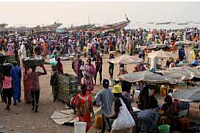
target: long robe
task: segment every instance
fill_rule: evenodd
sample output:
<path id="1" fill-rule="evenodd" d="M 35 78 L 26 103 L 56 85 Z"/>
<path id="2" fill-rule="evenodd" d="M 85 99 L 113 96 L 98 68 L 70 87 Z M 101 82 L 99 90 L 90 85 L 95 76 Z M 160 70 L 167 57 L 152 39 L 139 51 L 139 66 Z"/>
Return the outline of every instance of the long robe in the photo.
<path id="1" fill-rule="evenodd" d="M 24 99 L 26 103 L 30 103 L 31 101 L 31 91 L 30 86 L 31 80 L 27 75 L 31 73 L 33 71 L 29 70 L 28 70 L 26 75 L 25 73 L 25 71 L 23 76 L 24 90 Z"/>
<path id="2" fill-rule="evenodd" d="M 82 63 L 82 60 L 77 58 L 77 59 L 74 60 L 72 64 L 72 67 L 78 78 L 78 84 L 81 84 L 82 72 L 80 68 Z"/>
<path id="3" fill-rule="evenodd" d="M 86 64 L 83 68 L 84 73 L 83 80 L 83 85 L 84 83 L 87 87 L 87 90 L 90 92 L 94 89 L 93 78 L 95 76 L 96 72 L 96 67 L 95 69 L 94 65 L 91 64 L 91 65 Z"/>
<path id="4" fill-rule="evenodd" d="M 80 94 L 77 95 L 75 99 L 74 103 L 80 111 L 82 115 L 81 117 L 79 114 L 79 121 L 81 122 L 85 122 L 87 123 L 86 130 L 88 131 L 90 128 L 92 124 L 91 118 L 92 106 L 92 98 L 87 92 L 86 95 Z"/>
<path id="5" fill-rule="evenodd" d="M 12 86 L 13 88 L 13 97 L 15 103 L 17 101 L 15 100 L 20 100 L 21 94 L 21 76 L 22 76 L 21 72 L 21 68 L 17 66 L 13 66 L 12 70 L 11 71 L 11 76 L 13 80 Z"/>

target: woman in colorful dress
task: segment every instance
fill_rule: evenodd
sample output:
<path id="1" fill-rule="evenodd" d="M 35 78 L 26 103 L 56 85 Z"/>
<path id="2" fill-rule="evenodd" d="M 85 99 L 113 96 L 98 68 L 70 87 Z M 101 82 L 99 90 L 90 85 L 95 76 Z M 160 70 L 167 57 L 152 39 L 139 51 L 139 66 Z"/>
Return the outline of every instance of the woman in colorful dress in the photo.
<path id="1" fill-rule="evenodd" d="M 78 78 L 78 84 L 81 84 L 82 72 L 80 68 L 82 64 L 83 61 L 80 59 L 80 55 L 78 54 L 76 59 L 74 60 L 72 64 L 72 68 L 76 74 Z"/>
<path id="2" fill-rule="evenodd" d="M 79 119 L 79 121 L 82 122 L 86 122 L 87 124 L 86 128 L 86 132 L 88 132 L 92 124 L 91 117 L 91 112 L 94 115 L 92 104 L 92 98 L 87 91 L 87 87 L 86 85 L 82 85 L 81 88 L 82 92 L 76 96 L 74 103 L 76 106 L 78 113 L 77 112 Z"/>
<path id="3" fill-rule="evenodd" d="M 83 75 L 83 84 L 87 86 L 87 90 L 90 92 L 94 89 L 93 78 L 94 77 L 96 73 L 96 69 L 92 63 L 91 65 L 91 59 L 88 59 L 87 62 L 88 63 L 84 66 L 80 68 L 82 69 L 84 74 Z"/>
<path id="4" fill-rule="evenodd" d="M 28 69 L 30 68 L 25 67 L 25 70 L 23 76 L 24 90 L 24 99 L 26 103 L 31 103 L 31 94 L 30 85 L 31 79 L 26 75 L 29 75 L 31 72 L 32 71 Z"/>

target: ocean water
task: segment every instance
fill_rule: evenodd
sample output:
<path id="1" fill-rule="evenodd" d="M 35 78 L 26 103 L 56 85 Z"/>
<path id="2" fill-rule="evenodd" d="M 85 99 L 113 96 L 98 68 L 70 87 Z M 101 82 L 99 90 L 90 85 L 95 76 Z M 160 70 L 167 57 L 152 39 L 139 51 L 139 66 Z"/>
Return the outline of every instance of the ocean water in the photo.
<path id="1" fill-rule="evenodd" d="M 136 29 L 142 27 L 140 28 L 149 29 L 178 29 L 191 28 L 196 27 L 200 29 L 200 24 L 193 24 L 195 23 L 191 24 L 184 25 L 170 24 L 165 24 L 161 25 L 151 24 L 144 23 L 140 22 L 142 23 L 131 23 L 125 28 L 134 28 Z"/>

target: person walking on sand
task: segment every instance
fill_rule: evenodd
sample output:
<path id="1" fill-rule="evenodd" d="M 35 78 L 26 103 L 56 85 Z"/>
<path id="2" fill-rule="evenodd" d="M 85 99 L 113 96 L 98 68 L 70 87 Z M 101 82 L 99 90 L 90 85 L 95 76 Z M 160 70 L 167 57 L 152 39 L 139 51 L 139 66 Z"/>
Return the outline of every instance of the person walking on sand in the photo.
<path id="1" fill-rule="evenodd" d="M 82 64 L 83 61 L 80 59 L 80 55 L 78 54 L 76 59 L 72 62 L 72 68 L 76 74 L 78 78 L 78 84 L 81 84 L 82 72 L 80 68 Z"/>
<path id="2" fill-rule="evenodd" d="M 31 90 L 30 85 L 32 78 L 31 80 L 28 76 L 31 72 L 31 70 L 27 67 L 23 68 L 25 69 L 23 73 L 23 77 L 24 91 L 24 99 L 26 103 L 31 103 Z"/>
<path id="3" fill-rule="evenodd" d="M 95 56 L 93 61 L 95 61 L 95 65 L 96 69 L 95 78 L 94 76 L 95 80 L 95 84 L 96 84 L 97 74 L 99 71 L 100 79 L 100 85 L 102 81 L 102 70 L 103 60 L 101 56 L 100 57 L 100 53 L 96 53 L 98 54 Z"/>
<path id="4" fill-rule="evenodd" d="M 48 74 L 47 73 L 45 68 L 42 64 L 40 67 L 44 69 L 42 70 L 45 72 L 37 72 L 36 70 L 36 66 L 31 67 L 32 71 L 28 76 L 31 80 L 32 79 L 30 83 L 31 92 L 32 102 L 32 110 L 35 110 L 36 113 L 38 110 L 39 103 L 40 89 L 39 80 L 39 76 L 44 75 Z"/>
<path id="5" fill-rule="evenodd" d="M 6 105 L 6 110 L 8 110 L 9 112 L 11 103 L 12 91 L 12 77 L 10 75 L 10 71 L 5 71 L 3 77 L 3 100 L 7 106 Z"/>
<path id="6" fill-rule="evenodd" d="M 98 93 L 96 98 L 95 100 L 97 104 L 97 105 L 101 105 L 102 112 L 103 122 L 103 126 L 100 132 L 100 133 L 104 133 L 107 125 L 108 125 L 108 130 L 110 133 L 111 129 L 111 125 L 109 121 L 109 120 L 110 119 L 105 117 L 111 115 L 112 105 L 114 98 L 114 96 L 111 89 L 109 87 L 109 81 L 108 79 L 104 79 L 103 81 L 103 85 L 104 89 Z"/>
<path id="7" fill-rule="evenodd" d="M 53 102 L 55 102 L 58 96 L 58 72 L 56 68 L 57 67 L 52 65 L 52 72 L 50 81 L 50 85 L 52 86 Z"/>
<path id="8" fill-rule="evenodd" d="M 87 133 L 92 125 L 91 116 L 91 114 L 95 115 L 94 114 L 92 103 L 92 98 L 88 92 L 87 91 L 87 87 L 86 85 L 82 85 L 81 87 L 81 91 L 83 91 L 77 95 L 75 99 L 74 103 L 76 106 L 78 113 L 79 121 L 84 122 L 88 123 L 87 124 L 86 129 L 86 131 Z"/>
<path id="9" fill-rule="evenodd" d="M 13 86 L 13 94 L 14 104 L 16 107 L 17 103 L 17 99 L 19 103 L 20 101 L 21 103 L 20 97 L 21 99 L 21 76 L 22 76 L 21 72 L 21 68 L 17 66 L 17 62 L 15 61 L 13 64 L 13 66 L 11 72 L 11 76 L 13 80 L 12 82 Z"/>
<path id="10" fill-rule="evenodd" d="M 83 70 L 83 82 L 82 80 L 83 84 L 85 84 L 87 86 L 87 90 L 90 92 L 94 89 L 93 78 L 94 77 L 96 72 L 96 68 L 94 66 L 91 62 L 91 59 L 88 59 L 87 62 L 88 63 L 83 66 L 81 66 L 81 70 Z"/>

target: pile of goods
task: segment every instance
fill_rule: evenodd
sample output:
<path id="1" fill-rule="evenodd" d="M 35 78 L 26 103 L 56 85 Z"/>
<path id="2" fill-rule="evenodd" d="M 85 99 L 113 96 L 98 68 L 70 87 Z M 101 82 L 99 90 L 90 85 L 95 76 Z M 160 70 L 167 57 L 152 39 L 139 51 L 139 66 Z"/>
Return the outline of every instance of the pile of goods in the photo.
<path id="1" fill-rule="evenodd" d="M 70 96 L 75 95 L 77 93 L 78 89 L 78 80 L 77 76 L 72 75 L 68 74 L 60 74 L 58 77 L 58 98 L 60 101 L 67 102 L 70 98 Z"/>
<path id="2" fill-rule="evenodd" d="M 28 57 L 22 60 L 24 66 L 28 67 L 37 66 L 43 65 L 45 61 L 43 58 L 38 58 Z"/>
<path id="3" fill-rule="evenodd" d="M 0 64 L 0 73 L 5 73 L 3 72 L 8 73 L 10 72 L 12 68 L 12 64 L 10 63 L 3 63 L 5 64 Z"/>

